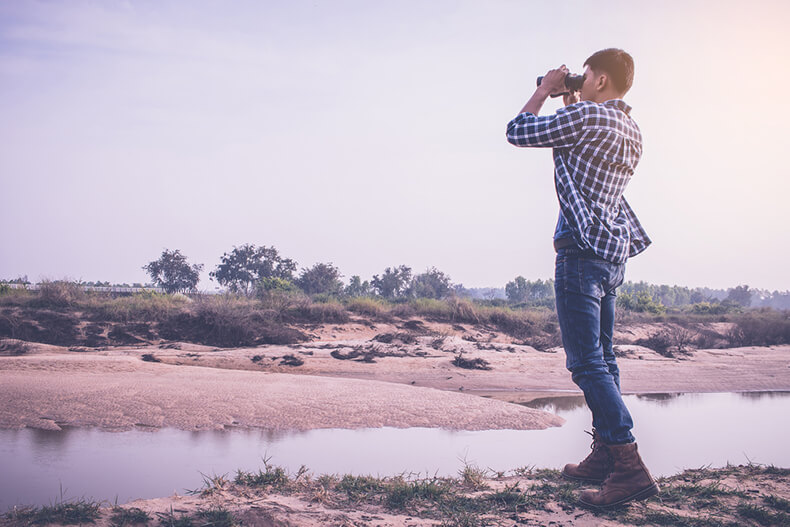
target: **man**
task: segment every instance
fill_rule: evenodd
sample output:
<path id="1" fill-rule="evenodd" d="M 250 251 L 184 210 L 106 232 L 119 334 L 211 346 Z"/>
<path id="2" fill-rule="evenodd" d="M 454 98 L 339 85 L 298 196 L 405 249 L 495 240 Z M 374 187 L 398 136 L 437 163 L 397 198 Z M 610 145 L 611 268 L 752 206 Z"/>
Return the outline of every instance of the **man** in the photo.
<path id="1" fill-rule="evenodd" d="M 622 195 L 642 154 L 641 131 L 629 115 L 631 107 L 622 100 L 633 82 L 633 58 L 620 49 L 605 49 L 590 56 L 585 63 L 584 79 L 580 92 L 569 92 L 564 83 L 568 70 L 564 65 L 548 72 L 520 113 L 507 126 L 507 140 L 517 147 L 553 147 L 555 187 L 561 208 L 554 238 L 556 252 L 555 285 L 557 311 L 568 368 L 574 381 L 582 390 L 593 417 L 592 453 L 580 463 L 566 465 L 562 473 L 565 478 L 602 484 L 601 491 L 585 490 L 579 499 L 585 505 L 597 508 L 615 507 L 634 499 L 644 499 L 658 493 L 658 487 L 641 460 L 631 431 L 633 424 L 620 392 L 619 372 L 612 346 L 616 289 L 623 282 L 626 259 L 645 250 L 651 241 Z M 539 117 L 538 113 L 548 97 L 563 93 L 565 106 L 553 115 Z"/>

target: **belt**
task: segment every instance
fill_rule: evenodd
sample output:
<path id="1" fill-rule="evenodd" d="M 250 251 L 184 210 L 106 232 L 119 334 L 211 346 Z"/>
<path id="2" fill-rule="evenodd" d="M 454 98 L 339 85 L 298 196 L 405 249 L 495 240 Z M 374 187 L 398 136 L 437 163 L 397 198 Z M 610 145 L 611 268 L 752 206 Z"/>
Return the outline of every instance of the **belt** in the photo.
<path id="1" fill-rule="evenodd" d="M 578 246 L 575 241 L 572 237 L 563 237 L 565 238 L 555 239 L 553 243 L 555 251 L 560 251 L 558 250 L 571 247 L 578 248 Z"/>

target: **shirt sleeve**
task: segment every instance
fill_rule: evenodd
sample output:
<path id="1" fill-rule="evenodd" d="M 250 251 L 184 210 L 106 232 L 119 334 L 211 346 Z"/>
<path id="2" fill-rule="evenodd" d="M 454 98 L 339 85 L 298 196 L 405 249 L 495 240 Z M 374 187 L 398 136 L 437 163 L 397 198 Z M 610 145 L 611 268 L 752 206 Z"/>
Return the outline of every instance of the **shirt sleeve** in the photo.
<path id="1" fill-rule="evenodd" d="M 581 134 L 585 116 L 584 103 L 577 103 L 560 109 L 555 114 L 546 116 L 537 116 L 529 112 L 521 113 L 508 123 L 506 135 L 509 143 L 519 147 L 551 147 L 555 148 L 570 147 L 576 143 Z"/>

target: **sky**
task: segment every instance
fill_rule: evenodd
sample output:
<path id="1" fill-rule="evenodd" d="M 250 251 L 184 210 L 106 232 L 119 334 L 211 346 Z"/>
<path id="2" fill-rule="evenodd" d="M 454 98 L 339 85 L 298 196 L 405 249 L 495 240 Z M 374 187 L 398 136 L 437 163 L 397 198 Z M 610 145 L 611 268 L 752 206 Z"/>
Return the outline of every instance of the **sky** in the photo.
<path id="1" fill-rule="evenodd" d="M 0 2 L 0 278 L 61 279 L 133 283 L 149 280 L 141 266 L 176 248 L 193 262 L 205 265 L 199 289 L 215 289 L 207 275 L 233 247 L 247 243 L 272 246 L 304 267 L 331 261 L 345 275 L 366 278 L 403 263 L 418 273 L 435 266 L 466 287 L 501 287 L 519 274 L 531 280 L 553 276 L 552 235 L 558 212 L 550 150 L 514 148 L 505 141 L 505 128 L 534 90 L 536 77 L 563 63 L 579 74 L 587 56 L 600 49 L 619 46 L 635 57 L 635 81 L 626 99 L 643 134 L 645 152 L 625 195 L 654 242 L 646 252 L 628 261 L 626 280 L 726 289 L 741 284 L 772 290 L 789 290 L 790 233 L 786 213 L 790 190 L 787 156 L 790 106 L 783 98 L 790 83 L 790 3 L 779 1 L 554 2 L 548 1 L 232 1 L 8 1 Z M 555 112 L 562 103 L 550 99 L 541 113 Z"/>

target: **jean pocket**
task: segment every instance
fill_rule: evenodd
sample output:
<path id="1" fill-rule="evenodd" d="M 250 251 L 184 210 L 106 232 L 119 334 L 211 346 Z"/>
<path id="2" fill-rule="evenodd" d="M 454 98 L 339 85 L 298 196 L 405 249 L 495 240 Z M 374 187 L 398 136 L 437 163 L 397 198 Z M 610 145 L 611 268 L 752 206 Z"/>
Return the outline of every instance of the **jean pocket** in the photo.
<path id="1" fill-rule="evenodd" d="M 556 259 L 555 272 L 555 291 L 580 292 L 580 262 L 578 257 L 571 255 L 558 255 Z"/>

